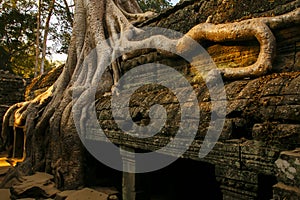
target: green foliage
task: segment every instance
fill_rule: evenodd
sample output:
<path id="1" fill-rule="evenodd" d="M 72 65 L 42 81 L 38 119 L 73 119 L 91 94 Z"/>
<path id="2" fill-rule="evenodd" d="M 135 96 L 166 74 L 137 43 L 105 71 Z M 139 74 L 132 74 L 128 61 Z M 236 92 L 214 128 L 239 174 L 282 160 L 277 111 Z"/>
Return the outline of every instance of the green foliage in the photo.
<path id="1" fill-rule="evenodd" d="M 170 0 L 137 0 L 140 6 L 143 11 L 148 11 L 161 12 L 161 11 L 170 7 L 171 7 L 171 5 Z"/>
<path id="2" fill-rule="evenodd" d="M 27 1 L 18 1 L 4 1 L 0 8 L 2 12 L 0 14 L 0 69 L 9 70 L 7 71 L 13 72 L 19 75 L 23 75 L 29 77 L 34 66 L 34 58 L 32 62 L 28 61 L 34 54 L 35 33 L 34 32 L 36 25 L 36 18 L 32 10 L 34 6 L 33 2 Z M 18 69 L 20 63 L 23 69 L 21 70 Z"/>
<path id="3" fill-rule="evenodd" d="M 34 75 L 35 58 L 36 36 L 37 18 L 37 4 L 36 6 L 37 1 L 33 0 L 5 0 L 1 2 L 0 9 L 1 10 L 0 15 L 0 69 L 6 70 L 21 76 L 28 77 L 33 77 Z M 46 60 L 45 65 L 45 71 L 46 71 L 52 68 L 54 64 Z M 43 9 L 43 14 L 46 15 L 48 1 L 44 0 Z"/>
<path id="4" fill-rule="evenodd" d="M 37 17 L 37 0 L 1 0 L 0 9 L 0 69 L 6 70 L 25 77 L 34 77 L 36 37 Z M 49 38 L 52 42 L 52 46 L 47 48 L 47 53 L 67 53 L 68 46 L 70 42 L 73 19 L 73 5 L 66 5 L 71 1 L 56 0 L 53 13 L 53 18 L 51 18 L 50 25 Z M 143 10 L 146 11 L 150 10 L 156 12 L 160 12 L 165 9 L 171 7 L 170 0 L 137 0 Z M 51 0 L 43 0 L 41 7 L 41 38 L 44 29 L 43 25 L 45 21 Z M 49 69 L 56 64 L 45 61 L 45 70 Z M 40 46 L 42 43 L 41 39 L 40 39 Z"/>
<path id="5" fill-rule="evenodd" d="M 71 37 L 73 19 L 74 15 L 72 8 L 68 7 L 70 6 L 65 4 L 63 0 L 56 0 L 56 2 L 53 15 L 54 15 L 53 20 L 51 20 L 50 31 L 49 33 L 50 37 L 54 44 L 54 45 L 50 48 L 57 53 L 66 53 L 67 55 L 67 52 Z"/>

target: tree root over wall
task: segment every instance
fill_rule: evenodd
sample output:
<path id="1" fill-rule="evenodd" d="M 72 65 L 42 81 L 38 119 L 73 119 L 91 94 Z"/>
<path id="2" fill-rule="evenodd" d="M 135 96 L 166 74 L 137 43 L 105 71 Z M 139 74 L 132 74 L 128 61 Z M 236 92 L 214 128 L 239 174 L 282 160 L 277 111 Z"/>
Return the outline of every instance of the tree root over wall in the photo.
<path id="1" fill-rule="evenodd" d="M 134 34 L 141 31 L 133 26 L 132 22 L 146 18 L 154 13 L 147 13 L 143 15 L 135 0 L 126 1 L 118 0 L 75 0 L 76 10 L 74 21 L 73 33 L 69 49 L 67 61 L 62 73 L 53 85 L 44 93 L 30 101 L 14 105 L 6 113 L 3 124 L 2 136 L 5 141 L 7 137 L 9 122 L 13 122 L 14 126 L 23 128 L 26 138 L 26 160 L 14 169 L 24 174 L 29 174 L 35 171 L 45 171 L 50 173 L 59 169 L 58 185 L 63 189 L 74 188 L 84 184 L 84 175 L 85 161 L 84 150 L 73 122 L 72 107 L 75 103 L 83 105 L 83 111 L 88 107 L 82 101 L 89 95 L 88 86 L 98 80 L 99 68 L 114 52 L 113 46 L 121 42 L 128 43 L 136 49 L 149 47 L 153 44 L 159 46 L 162 40 L 166 40 L 177 45 L 179 51 L 188 51 L 190 47 L 186 41 L 186 37 L 190 37 L 200 42 L 204 40 L 210 40 L 215 42 L 249 40 L 255 38 L 260 42 L 260 53 L 256 63 L 244 68 L 228 68 L 220 70 L 225 78 L 233 78 L 256 77 L 265 74 L 272 66 L 276 43 L 275 39 L 270 29 L 274 28 L 283 27 L 287 24 L 300 23 L 300 9 L 280 16 L 254 19 L 233 23 L 217 25 L 206 23 L 195 26 L 182 38 L 177 41 L 161 35 L 157 35 L 140 41 L 131 41 L 130 36 L 122 33 L 130 33 Z M 97 92 L 97 95 L 102 95 L 106 92 L 110 92 L 121 76 L 120 62 L 122 62 L 122 57 L 112 64 L 111 68 L 106 75 L 106 79 Z M 83 64 L 84 58 L 101 43 L 102 47 L 96 51 L 97 66 L 90 63 Z M 79 97 L 75 99 L 71 96 L 74 91 L 80 92 Z M 82 110 L 81 121 L 85 123 L 87 119 Z M 110 37 L 118 33 L 120 37 Z M 79 127 L 84 128 L 84 123 Z"/>

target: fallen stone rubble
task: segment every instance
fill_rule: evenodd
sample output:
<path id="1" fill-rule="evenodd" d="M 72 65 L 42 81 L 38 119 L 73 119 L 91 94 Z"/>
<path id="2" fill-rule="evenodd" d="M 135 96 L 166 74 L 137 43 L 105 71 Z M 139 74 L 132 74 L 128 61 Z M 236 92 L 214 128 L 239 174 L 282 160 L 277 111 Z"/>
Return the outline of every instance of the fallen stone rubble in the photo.
<path id="1" fill-rule="evenodd" d="M 81 188 L 77 190 L 71 190 L 61 191 L 57 189 L 53 180 L 54 179 L 53 175 L 41 172 L 38 172 L 30 176 L 25 176 L 21 177 L 19 182 L 15 182 L 12 186 L 8 188 L 0 189 L 0 194 L 1 200 L 9 200 L 13 199 L 26 200 L 46 199 L 51 200 L 85 200 L 89 199 L 89 200 L 93 199 L 102 200 L 119 200 L 119 192 L 114 188 L 105 187 Z M 8 171 L 4 169 L 0 171 Z"/>

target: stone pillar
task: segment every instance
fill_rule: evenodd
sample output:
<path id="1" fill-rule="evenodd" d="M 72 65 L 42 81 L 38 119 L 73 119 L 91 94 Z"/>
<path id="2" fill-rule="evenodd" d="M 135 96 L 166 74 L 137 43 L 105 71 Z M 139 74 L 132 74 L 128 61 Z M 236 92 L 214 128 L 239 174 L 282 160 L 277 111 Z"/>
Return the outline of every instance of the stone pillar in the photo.
<path id="1" fill-rule="evenodd" d="M 278 183 L 273 187 L 273 198 L 274 200 L 281 199 L 289 199 L 293 200 L 300 199 L 300 148 L 298 148 L 292 151 L 284 151 L 280 153 L 280 157 L 278 159 L 275 163 L 278 171 L 277 176 Z"/>
<path id="2" fill-rule="evenodd" d="M 134 150 L 126 147 L 122 147 L 121 154 L 123 163 L 123 167 L 122 184 L 122 199 L 125 200 L 145 200 L 149 199 L 149 196 L 147 192 L 146 182 L 144 178 L 142 177 L 146 175 L 145 174 L 135 173 L 129 173 L 125 171 L 130 171 L 135 172 L 136 164 L 134 154 L 133 155 Z"/>
<path id="3" fill-rule="evenodd" d="M 247 199 L 257 199 L 258 181 L 257 174 L 254 172 L 247 171 L 232 167 L 228 166 L 224 166 L 222 165 L 220 166 L 216 166 L 216 178 L 218 182 L 219 182 L 223 200 L 229 200 L 234 199 L 238 200 Z"/>
<path id="4" fill-rule="evenodd" d="M 1 84 L 0 91 L 0 122 L 1 120 L 0 126 L 0 130 L 2 130 L 2 121 L 4 116 L 6 112 L 9 108 L 12 105 L 18 102 L 23 102 L 25 99 L 24 95 L 26 86 L 26 80 L 19 76 L 12 74 L 7 71 L 0 70 L 0 86 Z M 11 148 L 12 144 L 13 141 L 2 141 L 3 138 L 0 137 L 0 144 L 4 149 L 0 149 L 0 151 L 7 151 L 7 148 Z M 11 151 L 9 156 L 11 157 L 13 152 Z M 2 146 L 2 145 L 6 144 L 6 146 Z M 7 133 L 7 135 L 9 134 L 11 133 Z M 14 138 L 10 138 L 8 139 L 12 139 Z M 9 144 L 5 143 L 8 142 Z"/>

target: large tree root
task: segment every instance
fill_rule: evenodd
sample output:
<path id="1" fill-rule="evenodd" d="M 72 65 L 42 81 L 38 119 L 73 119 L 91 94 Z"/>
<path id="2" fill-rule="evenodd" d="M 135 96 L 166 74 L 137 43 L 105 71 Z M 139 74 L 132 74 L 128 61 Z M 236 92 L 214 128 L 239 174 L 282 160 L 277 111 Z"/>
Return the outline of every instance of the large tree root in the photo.
<path id="1" fill-rule="evenodd" d="M 258 77 L 267 73 L 272 67 L 272 62 L 275 56 L 276 44 L 276 40 L 270 28 L 273 29 L 282 27 L 288 24 L 300 24 L 300 7 L 294 11 L 280 16 L 259 18 L 246 20 L 239 22 L 224 24 L 215 25 L 210 23 L 206 23 L 200 24 L 194 27 L 181 39 L 178 42 L 177 48 L 179 52 L 190 51 L 191 47 L 188 41 L 191 38 L 201 43 L 201 41 L 207 40 L 215 42 L 236 41 L 249 40 L 256 38 L 260 44 L 260 52 L 256 62 L 249 66 L 245 67 L 229 68 L 219 69 L 224 77 L 230 79 L 236 79 L 248 77 Z"/>
<path id="2" fill-rule="evenodd" d="M 4 145 L 3 143 L 4 148 L 8 146 L 9 144 L 5 143 L 7 142 L 7 135 L 4 134 L 10 132 L 8 129 L 10 127 L 14 127 L 13 131 L 14 137 L 13 137 L 15 141 L 16 136 L 16 132 L 15 128 L 22 128 L 26 133 L 26 123 L 30 123 L 28 121 L 28 115 L 30 114 L 34 114 L 29 112 L 33 110 L 31 109 L 33 105 L 38 108 L 42 108 L 47 104 L 52 93 L 52 91 L 53 87 L 50 87 L 47 91 L 36 97 L 34 100 L 25 102 L 17 103 L 10 107 L 5 114 L 3 119 L 2 134 L 3 141 L 5 141 Z M 39 113 L 34 113 L 36 116 L 37 118 Z"/>
<path id="3" fill-rule="evenodd" d="M 122 42 L 136 49 L 143 49 L 155 46 L 159 48 L 164 43 L 176 47 L 183 52 L 190 48 L 185 38 L 174 40 L 161 35 L 156 35 L 140 41 L 132 41 L 130 35 L 143 31 L 133 27 L 128 18 L 140 18 L 144 16 L 136 5 L 135 0 L 126 1 L 122 0 L 77 0 L 73 31 L 67 62 L 61 75 L 52 87 L 48 91 L 31 101 L 12 106 L 5 115 L 2 132 L 4 140 L 9 133 L 8 128 L 12 121 L 15 127 L 22 127 L 26 136 L 26 161 L 19 168 L 26 173 L 33 170 L 55 171 L 59 185 L 65 188 L 73 188 L 83 184 L 84 162 L 83 148 L 77 134 L 73 119 L 72 108 L 74 104 L 81 105 L 82 109 L 77 113 L 80 117 L 80 129 L 84 132 L 85 124 L 89 119 L 85 112 L 94 102 L 94 98 L 89 91 L 91 85 L 100 85 L 99 74 L 101 67 L 111 59 L 116 47 Z M 261 45 L 260 54 L 255 64 L 245 68 L 235 68 L 221 69 L 225 78 L 241 78 L 249 76 L 259 76 L 266 73 L 271 67 L 275 49 L 275 39 L 269 28 L 282 26 L 286 23 L 299 22 L 299 8 L 295 11 L 279 17 L 255 19 L 230 24 L 216 25 L 207 23 L 201 24 L 190 30 L 186 35 L 198 41 L 209 40 L 217 42 L 239 40 L 245 40 L 257 38 Z M 123 58 L 118 58 L 110 67 L 104 81 L 97 91 L 97 95 L 101 96 L 109 89 L 116 85 L 121 76 L 120 62 Z M 95 62 L 84 62 L 91 51 L 96 48 Z M 73 92 L 79 94 L 76 98 L 72 97 Z M 89 103 L 84 100 L 91 99 Z"/>

